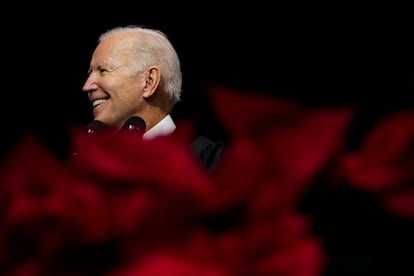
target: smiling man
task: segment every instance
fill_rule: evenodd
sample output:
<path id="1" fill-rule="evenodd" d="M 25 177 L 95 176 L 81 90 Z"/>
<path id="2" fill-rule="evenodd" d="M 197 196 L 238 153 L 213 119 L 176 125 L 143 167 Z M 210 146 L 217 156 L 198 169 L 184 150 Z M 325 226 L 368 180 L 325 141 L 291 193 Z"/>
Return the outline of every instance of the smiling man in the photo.
<path id="1" fill-rule="evenodd" d="M 97 46 L 94 51 L 91 58 L 88 77 L 82 88 L 92 104 L 94 119 L 116 130 L 120 130 L 130 118 L 135 117 L 142 119 L 144 123 L 143 138 L 148 139 L 163 135 L 168 135 L 174 132 L 176 125 L 171 116 L 173 106 L 181 100 L 182 84 L 182 75 L 179 57 L 175 49 L 165 34 L 161 31 L 140 26 L 127 26 L 123 27 L 116 27 L 100 35 Z M 221 141 L 215 142 L 205 137 L 197 137 L 190 146 L 198 159 L 210 170 L 219 161 L 224 149 L 224 145 Z"/>

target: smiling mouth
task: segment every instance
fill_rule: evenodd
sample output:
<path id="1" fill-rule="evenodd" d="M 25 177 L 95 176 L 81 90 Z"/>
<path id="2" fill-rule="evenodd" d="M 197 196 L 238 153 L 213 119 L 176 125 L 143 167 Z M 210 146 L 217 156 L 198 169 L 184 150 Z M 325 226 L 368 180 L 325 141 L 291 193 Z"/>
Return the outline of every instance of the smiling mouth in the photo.
<path id="1" fill-rule="evenodd" d="M 92 103 L 93 107 L 95 107 L 107 101 L 107 99 L 96 99 L 98 100 L 94 100 Z"/>

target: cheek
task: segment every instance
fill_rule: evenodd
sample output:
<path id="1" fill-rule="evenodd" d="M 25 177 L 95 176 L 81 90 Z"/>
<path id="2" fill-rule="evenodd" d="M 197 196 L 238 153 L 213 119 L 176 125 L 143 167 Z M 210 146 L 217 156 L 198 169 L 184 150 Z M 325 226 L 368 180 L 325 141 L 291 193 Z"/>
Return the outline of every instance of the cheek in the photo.
<path id="1" fill-rule="evenodd" d="M 108 85 L 112 86 L 113 92 L 115 94 L 117 94 L 113 96 L 116 97 L 122 102 L 122 104 L 127 106 L 136 105 L 143 100 L 143 95 L 145 87 L 145 82 L 143 78 L 134 76 L 136 77 L 127 77 L 119 78 L 112 83 L 108 83 Z"/>
<path id="2" fill-rule="evenodd" d="M 122 90 L 124 92 L 120 94 L 122 95 L 118 95 L 126 106 L 136 106 L 141 104 L 144 100 L 143 95 L 143 91 L 142 87 L 141 87 L 135 83 L 136 84 L 132 84 L 128 87 Z"/>

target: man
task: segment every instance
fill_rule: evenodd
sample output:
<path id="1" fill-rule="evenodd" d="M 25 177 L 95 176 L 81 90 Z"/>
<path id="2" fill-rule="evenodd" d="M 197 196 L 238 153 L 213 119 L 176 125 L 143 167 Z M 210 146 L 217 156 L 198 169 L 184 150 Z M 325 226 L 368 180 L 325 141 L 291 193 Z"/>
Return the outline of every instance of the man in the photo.
<path id="1" fill-rule="evenodd" d="M 94 51 L 90 62 L 89 75 L 83 86 L 82 90 L 87 93 L 93 108 L 94 120 L 100 122 L 117 130 L 122 129 L 129 118 L 138 118 L 143 120 L 143 139 L 150 139 L 162 135 L 168 135 L 174 132 L 176 126 L 171 116 L 173 106 L 181 100 L 182 82 L 182 75 L 179 58 L 173 46 L 165 34 L 158 30 L 137 26 L 128 26 L 124 27 L 117 27 L 104 33 L 99 37 L 97 46 Z M 209 170 L 213 168 L 220 158 L 224 149 L 224 144 L 220 142 L 214 142 L 204 137 L 198 137 L 192 142 L 191 147 L 197 159 L 201 161 Z"/>

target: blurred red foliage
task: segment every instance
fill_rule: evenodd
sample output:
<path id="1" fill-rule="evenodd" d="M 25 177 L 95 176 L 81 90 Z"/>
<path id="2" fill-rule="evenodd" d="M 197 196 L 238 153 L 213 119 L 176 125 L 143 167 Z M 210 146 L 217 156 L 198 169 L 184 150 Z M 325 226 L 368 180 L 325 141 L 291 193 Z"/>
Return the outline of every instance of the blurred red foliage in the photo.
<path id="1" fill-rule="evenodd" d="M 320 176 L 328 171 L 338 182 L 342 181 L 351 187 L 368 190 L 382 198 L 385 206 L 397 215 L 414 216 L 412 184 L 413 174 L 413 112 L 392 115 L 369 134 L 359 150 L 350 153 L 345 146 L 347 132 L 354 115 L 353 107 L 306 106 L 293 101 L 220 87 L 211 87 L 209 91 L 215 111 L 229 133 L 229 145 L 217 169 L 212 173 L 207 173 L 195 160 L 187 147 L 188 136 L 159 137 L 153 140 L 142 140 L 130 134 L 83 136 L 80 129 L 73 132 L 74 145 L 82 138 L 82 149 L 76 156 L 67 160 L 58 159 L 31 135 L 26 135 L 4 161 L 0 169 L 0 274 L 21 276 L 56 275 L 112 275 L 116 276 L 145 275 L 187 276 L 200 275 L 218 276 L 265 275 L 313 276 L 323 274 L 329 257 L 325 251 L 323 238 L 313 231 L 314 218 L 300 211 L 298 205 Z M 186 129 L 180 133 L 191 133 Z"/>

